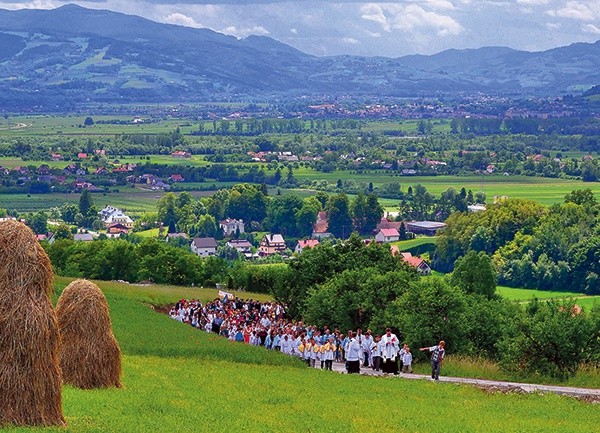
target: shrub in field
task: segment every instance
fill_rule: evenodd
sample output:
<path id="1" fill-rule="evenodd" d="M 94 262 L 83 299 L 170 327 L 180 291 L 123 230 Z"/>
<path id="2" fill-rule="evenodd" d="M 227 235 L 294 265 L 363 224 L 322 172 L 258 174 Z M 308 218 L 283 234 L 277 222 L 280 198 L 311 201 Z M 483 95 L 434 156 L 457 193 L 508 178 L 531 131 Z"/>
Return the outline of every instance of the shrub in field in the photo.
<path id="1" fill-rule="evenodd" d="M 592 320 L 588 319 L 584 313 L 575 308 L 574 302 L 561 303 L 556 301 L 541 302 L 535 299 L 519 314 L 515 314 L 507 321 L 503 339 L 499 343 L 501 358 L 501 366 L 510 371 L 520 371 L 564 379 L 575 375 L 581 362 L 585 359 L 586 353 L 594 337 L 594 328 Z"/>

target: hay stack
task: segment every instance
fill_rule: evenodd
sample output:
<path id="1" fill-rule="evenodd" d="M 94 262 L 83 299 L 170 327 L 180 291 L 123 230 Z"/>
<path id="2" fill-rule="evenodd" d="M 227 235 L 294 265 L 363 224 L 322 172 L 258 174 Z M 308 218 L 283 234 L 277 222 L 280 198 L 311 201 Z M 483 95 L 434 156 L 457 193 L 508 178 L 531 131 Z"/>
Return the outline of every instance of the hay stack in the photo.
<path id="1" fill-rule="evenodd" d="M 108 306 L 105 296 L 97 285 L 87 280 L 75 280 L 65 288 L 57 303 L 57 314 L 62 341 L 60 363 L 62 369 L 64 382 L 84 389 L 114 387 L 121 387 L 121 352 L 117 341 L 112 332 Z"/>
<path id="2" fill-rule="evenodd" d="M 0 425 L 9 424 L 39 426 L 64 425 L 61 396 L 62 384 L 59 363 L 59 347 L 60 341 L 57 320 L 50 298 L 53 282 L 53 271 L 48 257 L 37 241 L 33 232 L 21 222 L 9 221 L 0 222 Z"/>

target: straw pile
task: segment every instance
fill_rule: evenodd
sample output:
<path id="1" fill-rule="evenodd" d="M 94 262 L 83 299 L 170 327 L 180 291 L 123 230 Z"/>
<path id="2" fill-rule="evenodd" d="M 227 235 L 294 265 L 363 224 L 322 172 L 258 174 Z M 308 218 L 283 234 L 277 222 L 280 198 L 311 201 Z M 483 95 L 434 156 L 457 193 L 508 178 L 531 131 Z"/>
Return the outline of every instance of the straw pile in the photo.
<path id="1" fill-rule="evenodd" d="M 85 389 L 113 387 L 121 387 L 121 352 L 118 344 L 112 332 L 108 306 L 105 296 L 97 285 L 87 280 L 75 280 L 65 288 L 57 303 L 57 314 L 62 342 L 62 347 L 60 359 L 64 382 Z"/>
<path id="2" fill-rule="evenodd" d="M 12 424 L 26 426 L 41 426 L 64 425 L 61 396 L 62 386 L 59 358 L 60 342 L 57 320 L 50 298 L 53 282 L 53 272 L 49 259 L 37 241 L 33 232 L 21 222 L 9 221 L 0 222 L 0 425 Z"/>

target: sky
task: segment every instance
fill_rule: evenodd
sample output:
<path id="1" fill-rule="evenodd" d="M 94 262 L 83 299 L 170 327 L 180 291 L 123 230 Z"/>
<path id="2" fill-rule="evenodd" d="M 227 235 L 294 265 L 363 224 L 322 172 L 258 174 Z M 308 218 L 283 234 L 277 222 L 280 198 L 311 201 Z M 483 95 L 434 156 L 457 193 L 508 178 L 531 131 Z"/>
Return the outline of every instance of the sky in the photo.
<path id="1" fill-rule="evenodd" d="M 600 0 L 405 0 L 370 2 L 339 0 L 314 1 L 310 0 L 101 0 L 75 1 L 39 0 L 0 0 L 0 9 L 38 8 L 51 9 L 71 2 L 88 8 L 105 9 L 142 16 L 155 21 L 193 27 L 203 27 L 240 38 L 253 34 L 268 36 L 311 54 L 324 56 L 344 54 L 395 57 L 411 54 L 432 54 L 451 48 L 461 49 L 488 46 L 502 46 L 531 51 L 537 51 L 578 42 L 594 42 L 600 39 Z"/>

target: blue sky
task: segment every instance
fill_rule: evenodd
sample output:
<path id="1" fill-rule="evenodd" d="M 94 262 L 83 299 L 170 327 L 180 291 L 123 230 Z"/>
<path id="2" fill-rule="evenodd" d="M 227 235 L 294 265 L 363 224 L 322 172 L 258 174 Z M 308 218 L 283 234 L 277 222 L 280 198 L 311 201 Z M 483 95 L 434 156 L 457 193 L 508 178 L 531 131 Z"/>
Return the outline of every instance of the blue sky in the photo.
<path id="1" fill-rule="evenodd" d="M 33 8 L 53 8 L 69 3 L 76 3 L 86 7 L 112 10 L 142 16 L 156 21 L 194 27 L 205 27 L 241 38 L 253 34 L 269 36 L 311 54 L 320 55 L 349 54 L 396 57 L 408 54 L 431 54 L 450 48 L 475 48 L 483 46 L 504 46 L 533 51 L 579 42 L 594 42 L 600 39 L 600 0 L 411 0 L 368 2 L 340 0 L 315 1 L 251 0 L 101 0 L 66 2 L 54 0 L 0 0 L 0 7 L 8 9 Z"/>

